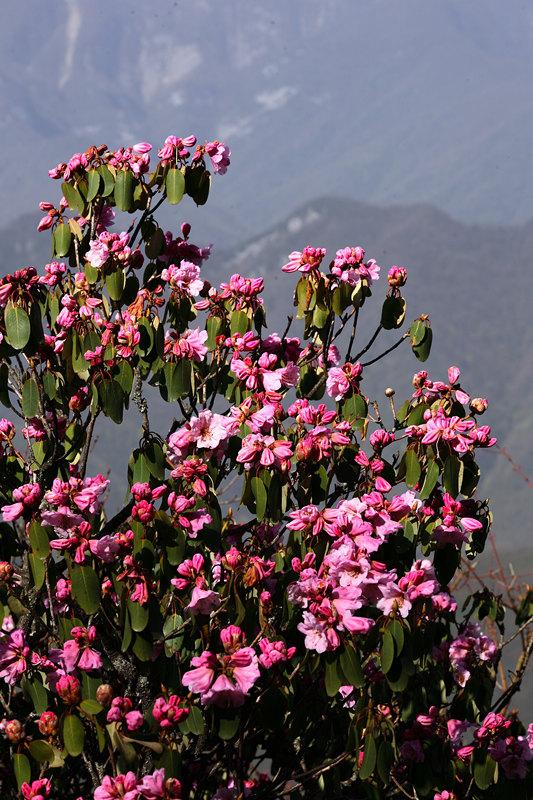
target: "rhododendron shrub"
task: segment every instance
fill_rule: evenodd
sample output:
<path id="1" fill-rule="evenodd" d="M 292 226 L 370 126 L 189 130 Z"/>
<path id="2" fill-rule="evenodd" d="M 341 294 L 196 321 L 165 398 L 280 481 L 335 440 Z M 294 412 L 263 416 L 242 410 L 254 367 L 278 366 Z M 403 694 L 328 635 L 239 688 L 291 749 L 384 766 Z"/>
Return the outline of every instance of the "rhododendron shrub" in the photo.
<path id="1" fill-rule="evenodd" d="M 331 257 L 319 246 L 292 252 L 282 269 L 295 302 L 284 331 L 270 330 L 263 298 L 264 279 L 235 274 L 218 286 L 209 282 L 210 247 L 193 244 L 187 222 L 176 232 L 161 228 L 154 213 L 162 203 L 207 202 L 213 174 L 225 174 L 232 154 L 224 143 L 170 135 L 157 152 L 146 142 L 115 150 L 94 146 L 49 171 L 61 187 L 58 202 L 43 202 L 39 230 L 51 232 L 53 257 L 42 269 L 25 265 L 0 280 L 0 397 L 7 416 L 0 421 L 0 703 L 0 778 L 3 797 L 125 800 L 314 797 L 502 798 L 527 796 L 533 752 L 533 735 L 509 709 L 532 648 L 502 695 L 495 684 L 509 618 L 499 598 L 482 588 L 461 608 L 449 588 L 462 563 L 482 552 L 492 519 L 486 501 L 477 497 L 477 451 L 496 443 L 482 417 L 488 401 L 471 395 L 455 365 L 443 377 L 416 370 L 411 395 L 400 403 L 384 376 L 381 397 L 369 399 L 364 380 L 403 345 L 422 363 L 428 359 L 433 334 L 427 314 L 406 324 L 406 267 L 382 268 L 359 246 L 343 246 Z M 88 468 L 90 451 L 103 416 L 120 426 L 129 405 L 141 412 L 138 443 L 117 479 L 127 494 L 122 509 L 106 513 L 109 478 Z M 358 325 L 372 292 L 380 294 L 381 316 L 370 341 L 362 341 Z M 170 430 L 161 430 L 150 406 L 156 391 L 175 413 Z M 524 637 L 531 610 L 526 600 L 517 620 Z M 499 628 L 495 638 L 484 627 L 487 617 Z"/>

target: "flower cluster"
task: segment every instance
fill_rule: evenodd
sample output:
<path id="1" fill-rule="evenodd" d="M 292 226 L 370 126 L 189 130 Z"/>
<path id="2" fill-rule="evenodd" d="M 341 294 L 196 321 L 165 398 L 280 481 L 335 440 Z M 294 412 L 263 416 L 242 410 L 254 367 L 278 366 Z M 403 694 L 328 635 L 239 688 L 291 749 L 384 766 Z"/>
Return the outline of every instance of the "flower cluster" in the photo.
<path id="1" fill-rule="evenodd" d="M 217 139 L 199 144 L 195 136 L 169 135 L 154 156 L 149 142 L 123 147 L 92 146 L 49 171 L 64 193 L 57 203 L 42 202 L 39 230 L 51 230 L 53 256 L 43 268 L 25 266 L 0 279 L 0 399 L 9 411 L 0 421 L 0 695 L 0 759 L 7 795 L 42 800 L 63 794 L 76 800 L 234 800 L 248 798 L 389 795 L 457 800 L 511 795 L 518 783 L 531 787 L 532 735 L 506 707 L 521 678 L 499 697 L 495 673 L 503 651 L 504 600 L 484 588 L 464 613 L 451 592 L 463 558 L 475 558 L 483 549 L 492 521 L 487 501 L 477 496 L 477 450 L 495 444 L 490 428 L 479 420 L 489 403 L 466 390 L 459 368 L 452 365 L 443 381 L 420 369 L 405 404 L 397 406 L 392 386 L 385 391 L 387 402 L 367 396 L 374 366 L 402 345 L 423 363 L 430 355 L 432 328 L 426 313 L 405 324 L 407 268 L 393 264 L 379 284 L 380 268 L 359 245 L 340 248 L 327 266 L 325 248 L 307 246 L 291 253 L 281 271 L 296 274 L 293 311 L 283 331 L 269 330 L 263 277 L 237 273 L 213 285 L 207 266 L 212 247 L 193 244 L 188 222 L 175 232 L 162 229 L 154 213 L 164 200 L 175 207 L 186 195 L 199 206 L 207 201 L 213 174 L 226 174 L 231 150 Z M 106 506 L 110 477 L 93 469 L 102 417 L 119 426 L 130 411 L 139 411 L 140 430 L 122 476 L 114 475 L 124 501 L 117 509 Z M 376 288 L 383 292 L 379 324 L 367 342 L 359 323 Z M 171 407 L 171 430 L 164 429 L 155 396 Z M 132 223 L 110 233 L 117 211 L 134 214 Z M 526 596 L 516 620 L 526 630 L 530 606 Z M 486 619 L 501 629 L 499 645 L 484 627 Z"/>

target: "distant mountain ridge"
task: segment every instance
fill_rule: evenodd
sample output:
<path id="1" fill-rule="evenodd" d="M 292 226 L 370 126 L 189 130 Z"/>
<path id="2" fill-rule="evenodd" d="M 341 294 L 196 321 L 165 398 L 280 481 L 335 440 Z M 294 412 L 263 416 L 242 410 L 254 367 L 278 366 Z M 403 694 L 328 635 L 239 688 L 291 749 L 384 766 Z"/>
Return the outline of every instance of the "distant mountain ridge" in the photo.
<path id="1" fill-rule="evenodd" d="M 226 138 L 233 150 L 231 177 L 220 181 L 203 216 L 217 232 L 216 241 L 234 245 L 264 229 L 264 219 L 282 221 L 295 205 L 322 195 L 343 195 L 374 204 L 427 202 L 467 221 L 514 223 L 533 218 L 533 161 L 531 157 L 533 46 L 533 6 L 520 0 L 449 0 L 445 2 L 368 0 L 293 0 L 289 3 L 252 3 L 241 0 L 160 1 L 148 9 L 130 0 L 57 0 L 43 8 L 40 0 L 9 2 L 9 22 L 0 29 L 0 124 L 4 157 L 0 165 L 0 182 L 9 198 L 2 211 L 6 222 L 26 211 L 32 199 L 56 196 L 45 171 L 75 151 L 103 141 L 112 146 L 144 140 L 158 144 L 168 132 Z"/>

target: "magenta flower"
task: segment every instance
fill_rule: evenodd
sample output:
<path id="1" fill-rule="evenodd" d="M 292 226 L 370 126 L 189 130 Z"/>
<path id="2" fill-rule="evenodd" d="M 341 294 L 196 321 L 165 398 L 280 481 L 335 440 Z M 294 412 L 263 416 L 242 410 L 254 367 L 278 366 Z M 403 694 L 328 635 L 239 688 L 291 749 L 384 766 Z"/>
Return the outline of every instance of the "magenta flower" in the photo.
<path id="1" fill-rule="evenodd" d="M 28 667 L 29 648 L 26 644 L 24 634 L 21 630 L 14 630 L 4 641 L 0 641 L 0 678 L 10 685 L 14 685 L 22 676 Z"/>
<path id="2" fill-rule="evenodd" d="M 62 657 L 67 672 L 71 673 L 77 668 L 89 672 L 101 669 L 103 663 L 101 655 L 95 650 L 91 648 L 91 645 L 97 637 L 96 627 L 92 626 L 88 629 L 78 626 L 74 626 L 71 631 L 72 639 L 66 641 L 63 646 Z"/>
<path id="3" fill-rule="evenodd" d="M 321 263 L 326 254 L 326 249 L 307 246 L 301 251 L 294 251 L 290 253 L 288 262 L 281 267 L 282 271 L 289 273 L 298 271 L 306 274 L 318 271 Z"/>
<path id="4" fill-rule="evenodd" d="M 29 784 L 25 781 L 21 787 L 21 792 L 25 800 L 45 800 L 49 797 L 52 786 L 50 779 L 38 779 Z"/>
<path id="5" fill-rule="evenodd" d="M 253 686 L 260 676 L 257 656 L 252 647 L 241 647 L 242 636 L 237 636 L 235 632 L 241 632 L 235 625 L 221 631 L 221 638 L 224 644 L 226 653 L 218 656 L 206 650 L 200 656 L 191 658 L 193 668 L 183 675 L 182 682 L 190 691 L 200 694 L 202 704 L 234 707 L 242 705 Z"/>
<path id="6" fill-rule="evenodd" d="M 237 462 L 244 464 L 246 469 L 250 469 L 254 466 L 262 466 L 267 467 L 274 466 L 278 469 L 284 468 L 287 461 L 293 456 L 291 443 L 286 440 L 277 440 L 272 436 L 263 436 L 260 434 L 251 434 L 242 439 L 242 446 L 236 458 Z"/>
<path id="7" fill-rule="evenodd" d="M 121 774 L 114 778 L 110 776 L 105 776 L 102 781 L 101 785 L 95 791 L 93 796 L 95 800 L 138 800 L 140 793 L 140 786 L 136 775 L 132 771 L 125 774 Z"/>
<path id="8" fill-rule="evenodd" d="M 167 730 L 174 728 L 189 715 L 189 709 L 180 707 L 181 699 L 178 695 L 170 695 L 167 699 L 160 697 L 156 699 L 152 711 L 153 717 L 162 729 Z"/>

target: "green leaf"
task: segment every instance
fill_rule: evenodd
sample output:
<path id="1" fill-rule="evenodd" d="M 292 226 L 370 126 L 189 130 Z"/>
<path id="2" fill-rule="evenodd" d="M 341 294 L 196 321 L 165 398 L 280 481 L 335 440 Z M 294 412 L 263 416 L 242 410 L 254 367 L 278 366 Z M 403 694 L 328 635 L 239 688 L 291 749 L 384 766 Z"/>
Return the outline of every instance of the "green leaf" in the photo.
<path id="1" fill-rule="evenodd" d="M 73 714 L 67 714 L 63 721 L 62 732 L 62 736 L 65 748 L 70 755 L 75 757 L 80 755 L 84 749 L 85 731 L 83 724 L 79 718 Z"/>
<path id="2" fill-rule="evenodd" d="M 106 164 L 99 166 L 98 171 L 102 178 L 103 183 L 103 187 L 101 191 L 101 196 L 106 197 L 110 195 L 113 191 L 115 183 L 115 179 Z"/>
<path id="3" fill-rule="evenodd" d="M 222 321 L 220 317 L 214 316 L 210 316 L 207 320 L 206 325 L 206 329 L 208 333 L 208 337 L 206 343 L 210 350 L 214 349 L 216 345 L 216 338 L 219 334 L 221 330 L 222 325 Z"/>
<path id="4" fill-rule="evenodd" d="M 164 232 L 160 227 L 156 227 L 155 231 L 150 236 L 145 245 L 145 252 L 148 259 L 154 260 L 163 252 L 166 242 Z"/>
<path id="5" fill-rule="evenodd" d="M 339 662 L 336 654 L 326 653 L 325 680 L 325 684 L 326 692 L 329 697 L 333 697 L 337 694 L 342 683 L 342 676 L 339 670 Z"/>
<path id="6" fill-rule="evenodd" d="M 25 347 L 29 340 L 31 331 L 30 320 L 26 311 L 21 307 L 8 302 L 5 309 L 4 316 L 4 321 L 6 329 L 6 340 L 14 349 L 21 350 Z"/>
<path id="7" fill-rule="evenodd" d="M 380 745 L 377 757 L 377 772 L 382 782 L 387 786 L 390 781 L 390 774 L 392 765 L 394 762 L 394 751 L 390 742 L 383 740 Z"/>
<path id="8" fill-rule="evenodd" d="M 383 633 L 382 639 L 381 656 L 381 669 L 386 674 L 390 671 L 395 657 L 395 649 L 394 640 L 391 634 L 387 628 Z"/>
<path id="9" fill-rule="evenodd" d="M 261 522 L 264 518 L 267 506 L 267 491 L 263 482 L 260 477 L 251 477 L 251 484 L 252 492 L 254 496 L 256 505 L 256 515 L 258 520 Z"/>
<path id="10" fill-rule="evenodd" d="M 119 269 L 114 272 L 106 276 L 106 288 L 110 297 L 114 301 L 119 301 L 122 297 L 124 291 L 125 281 L 125 277 L 123 269 Z"/>
<path id="11" fill-rule="evenodd" d="M 239 729 L 240 718 L 237 714 L 233 717 L 229 718 L 222 717 L 218 719 L 218 736 L 225 741 L 228 741 L 235 737 Z"/>
<path id="12" fill-rule="evenodd" d="M 345 647 L 340 656 L 340 666 L 347 683 L 355 687 L 360 688 L 364 685 L 364 677 L 359 654 L 350 643 L 346 643 Z"/>
<path id="13" fill-rule="evenodd" d="M 93 568 L 88 566 L 73 566 L 71 570 L 72 590 L 73 595 L 80 607 L 88 614 L 92 614 L 96 612 L 100 606 L 101 598 L 101 589 L 100 580 Z"/>
<path id="14" fill-rule="evenodd" d="M 194 201 L 198 205 L 204 205 L 207 201 L 209 193 L 211 181 L 211 175 L 202 165 L 195 167 L 187 167 L 185 175 L 187 193 Z"/>
<path id="15" fill-rule="evenodd" d="M 405 318 L 406 310 L 406 302 L 403 297 L 388 296 L 383 303 L 381 318 L 381 325 L 385 330 L 389 330 L 398 328 L 402 325 Z"/>
<path id="16" fill-rule="evenodd" d="M 87 714 L 91 716 L 97 715 L 103 710 L 103 706 L 97 701 L 93 699 L 83 699 L 80 704 L 80 708 Z"/>
<path id="17" fill-rule="evenodd" d="M 377 757 L 376 744 L 374 739 L 371 733 L 368 733 L 365 738 L 364 745 L 364 755 L 362 764 L 359 773 L 360 780 L 364 781 L 370 778 L 372 775 L 376 766 Z"/>
<path id="18" fill-rule="evenodd" d="M 124 406 L 123 394 L 119 383 L 115 380 L 105 380 L 98 386 L 98 393 L 104 414 L 118 424 L 122 423 Z"/>
<path id="19" fill-rule="evenodd" d="M 167 393 L 166 402 L 172 402 L 181 397 L 187 396 L 192 387 L 192 362 L 184 358 L 175 363 L 169 362 L 165 364 L 164 370 L 165 384 Z"/>
<path id="20" fill-rule="evenodd" d="M 412 345 L 412 349 L 414 354 L 419 361 L 424 362 L 426 361 L 430 354 L 433 336 L 431 328 L 427 326 L 425 335 L 421 342 L 417 345 Z"/>
<path id="21" fill-rule="evenodd" d="M 181 169 L 173 168 L 168 171 L 165 181 L 166 194 L 168 202 L 171 204 L 178 204 L 181 200 L 185 191 L 185 178 Z"/>
<path id="22" fill-rule="evenodd" d="M 405 481 L 408 487 L 412 488 L 417 484 L 421 474 L 421 467 L 417 456 L 413 449 L 407 449 L 405 458 L 406 468 L 406 474 Z"/>
<path id="23" fill-rule="evenodd" d="M 416 346 L 420 345 L 424 338 L 426 334 L 427 328 L 426 322 L 422 320 L 415 320 L 409 329 L 409 333 L 412 345 Z"/>
<path id="24" fill-rule="evenodd" d="M 96 197 L 99 191 L 101 180 L 101 176 L 97 169 L 90 169 L 87 174 L 88 184 L 87 201 L 90 202 Z"/>
<path id="25" fill-rule="evenodd" d="M 134 201 L 135 180 L 133 174 L 128 170 L 120 170 L 117 174 L 114 189 L 114 197 L 117 208 L 123 211 L 128 212 L 132 210 Z"/>
<path id="26" fill-rule="evenodd" d="M 362 394 L 355 394 L 342 402 L 342 412 L 343 418 L 351 421 L 365 418 L 368 410 L 366 399 Z"/>
<path id="27" fill-rule="evenodd" d="M 464 467 L 462 462 L 457 455 L 451 454 L 446 460 L 444 464 L 443 475 L 443 481 L 446 491 L 455 498 L 459 493 L 461 489 L 462 475 Z"/>
<path id="28" fill-rule="evenodd" d="M 127 603 L 130 617 L 132 630 L 139 633 L 145 629 L 148 623 L 149 617 L 149 607 L 141 605 L 140 603 L 134 602 L 128 599 Z"/>
<path id="29" fill-rule="evenodd" d="M 482 790 L 487 790 L 494 782 L 496 763 L 486 752 L 474 751 L 474 755 L 473 774 L 475 782 L 478 788 Z"/>
<path id="30" fill-rule="evenodd" d="M 395 652 L 398 657 L 403 649 L 405 638 L 404 629 L 401 623 L 397 619 L 393 619 L 388 628 L 388 629 L 394 641 L 395 647 Z"/>
<path id="31" fill-rule="evenodd" d="M 16 779 L 19 790 L 23 783 L 31 781 L 31 770 L 30 763 L 26 755 L 18 753 L 14 753 L 12 757 L 14 774 Z"/>
<path id="32" fill-rule="evenodd" d="M 53 247 L 55 256 L 62 257 L 66 256 L 69 251 L 72 239 L 72 232 L 69 225 L 60 222 L 54 229 L 52 238 L 53 242 Z"/>
<path id="33" fill-rule="evenodd" d="M 21 402 L 22 410 L 26 418 L 33 418 L 38 416 L 40 410 L 39 395 L 39 389 L 36 381 L 34 378 L 30 378 L 22 385 Z"/>
<path id="34" fill-rule="evenodd" d="M 230 320 L 230 332 L 232 336 L 237 333 L 244 334 L 249 328 L 249 318 L 245 311 L 239 310 L 232 312 Z"/>
<path id="35" fill-rule="evenodd" d="M 29 745 L 29 750 L 33 758 L 40 763 L 53 762 L 55 754 L 52 746 L 45 741 L 40 739 L 32 741 Z"/>
<path id="36" fill-rule="evenodd" d="M 182 732 L 189 732 L 198 735 L 202 735 L 205 730 L 205 723 L 201 710 L 196 706 L 191 706 L 189 712 L 187 719 L 179 727 Z"/>
<path id="37" fill-rule="evenodd" d="M 72 184 L 65 181 L 61 184 L 61 189 L 66 200 L 69 206 L 72 210 L 78 210 L 81 215 L 83 213 L 85 202 L 79 190 Z"/>
<path id="38" fill-rule="evenodd" d="M 425 500 L 429 498 L 437 483 L 440 472 L 439 467 L 436 461 L 430 460 L 428 463 L 424 480 L 420 493 L 420 498 Z"/>
<path id="39" fill-rule="evenodd" d="M 48 694 L 47 690 L 38 677 L 36 675 L 31 679 L 26 679 L 23 683 L 23 690 L 28 693 L 33 703 L 36 713 L 39 714 L 43 713 L 48 707 Z"/>
<path id="40" fill-rule="evenodd" d="M 44 561 L 33 553 L 29 553 L 28 558 L 32 574 L 35 587 L 39 590 L 43 585 L 45 580 L 46 572 Z"/>

